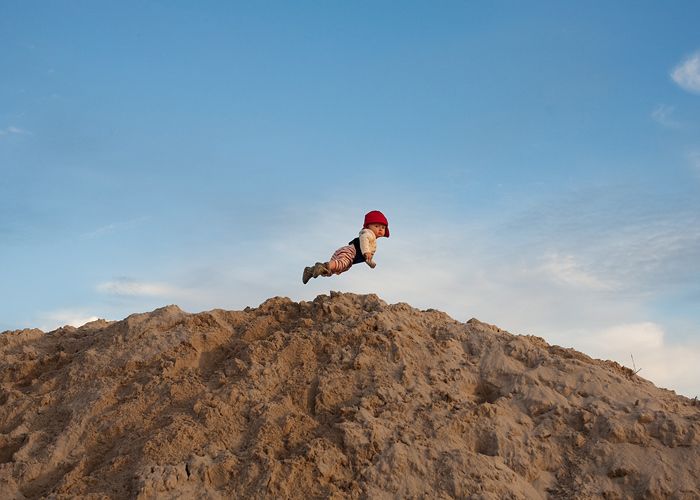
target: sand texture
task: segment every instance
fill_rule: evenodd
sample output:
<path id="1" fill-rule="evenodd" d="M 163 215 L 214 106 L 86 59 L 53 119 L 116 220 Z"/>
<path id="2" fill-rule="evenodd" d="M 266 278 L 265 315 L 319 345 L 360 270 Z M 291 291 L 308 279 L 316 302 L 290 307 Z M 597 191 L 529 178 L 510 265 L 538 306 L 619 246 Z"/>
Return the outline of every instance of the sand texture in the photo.
<path id="1" fill-rule="evenodd" d="M 96 321 L 79 328 L 67 327 L 48 333 L 33 329 L 0 334 L 0 499 L 41 498 L 423 498 L 526 499 L 549 498 L 700 498 L 700 407 L 696 401 L 659 388 L 616 363 L 596 360 L 576 351 L 549 345 L 539 337 L 513 335 L 475 319 L 463 324 L 436 310 L 421 311 L 404 304 L 388 305 L 376 296 L 333 293 L 300 303 L 278 297 L 243 311 L 214 310 L 190 315 L 174 305 L 114 322 Z"/>

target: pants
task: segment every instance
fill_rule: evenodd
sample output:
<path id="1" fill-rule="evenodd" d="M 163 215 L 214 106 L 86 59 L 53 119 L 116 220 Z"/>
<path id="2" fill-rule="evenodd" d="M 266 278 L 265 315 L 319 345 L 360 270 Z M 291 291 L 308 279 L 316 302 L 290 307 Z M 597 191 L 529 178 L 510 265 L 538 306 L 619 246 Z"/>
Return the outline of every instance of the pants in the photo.
<path id="1" fill-rule="evenodd" d="M 353 261 L 356 255 L 356 251 L 354 245 L 346 245 L 336 250 L 332 256 L 330 260 L 336 262 L 337 269 L 334 272 L 334 274 L 340 274 L 346 271 L 353 265 Z"/>

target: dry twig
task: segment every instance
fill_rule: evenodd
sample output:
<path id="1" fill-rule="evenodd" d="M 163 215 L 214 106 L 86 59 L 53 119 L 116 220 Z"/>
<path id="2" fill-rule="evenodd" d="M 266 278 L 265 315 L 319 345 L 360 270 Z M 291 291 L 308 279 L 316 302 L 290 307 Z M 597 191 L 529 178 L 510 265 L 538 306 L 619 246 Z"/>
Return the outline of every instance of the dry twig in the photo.
<path id="1" fill-rule="evenodd" d="M 633 365 L 633 375 L 636 375 L 640 370 L 641 372 L 641 367 L 640 369 L 636 369 L 636 367 L 634 359 L 632 354 L 631 353 L 631 357 Z"/>

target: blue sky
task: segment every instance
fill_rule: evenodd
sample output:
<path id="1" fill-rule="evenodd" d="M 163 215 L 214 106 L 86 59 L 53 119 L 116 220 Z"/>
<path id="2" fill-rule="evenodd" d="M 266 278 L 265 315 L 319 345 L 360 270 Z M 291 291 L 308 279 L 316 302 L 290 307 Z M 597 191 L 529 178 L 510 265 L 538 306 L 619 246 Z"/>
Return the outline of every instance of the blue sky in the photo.
<path id="1" fill-rule="evenodd" d="M 240 309 L 279 294 L 303 301 L 330 290 L 378 294 L 387 301 L 442 309 L 461 321 L 473 317 L 630 366 L 632 354 L 641 376 L 689 396 L 700 395 L 700 78 L 700 5 L 696 2 L 148 2 L 4 2 L 0 8 L 0 234 L 0 330 L 78 324 L 99 316 L 112 320 L 174 302 L 191 312 L 215 308 Z M 389 218 L 393 237 L 380 241 L 374 271 L 363 266 L 341 276 L 300 284 L 301 268 L 327 256 L 356 235 L 366 210 L 381 209 Z"/>

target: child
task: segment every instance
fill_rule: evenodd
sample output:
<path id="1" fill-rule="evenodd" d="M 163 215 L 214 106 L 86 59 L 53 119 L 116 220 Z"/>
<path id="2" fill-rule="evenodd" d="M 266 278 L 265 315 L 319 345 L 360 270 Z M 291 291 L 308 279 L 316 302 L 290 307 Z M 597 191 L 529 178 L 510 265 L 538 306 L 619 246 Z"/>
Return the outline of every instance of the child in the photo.
<path id="1" fill-rule="evenodd" d="M 328 263 L 317 262 L 315 265 L 304 269 L 302 281 L 305 285 L 311 278 L 322 276 L 329 276 L 333 274 L 340 274 L 346 271 L 354 264 L 365 262 L 373 269 L 377 264 L 372 259 L 376 250 L 376 239 L 383 236 L 389 237 L 388 219 L 379 211 L 371 211 L 365 215 L 364 225 L 357 238 L 335 251 Z"/>

